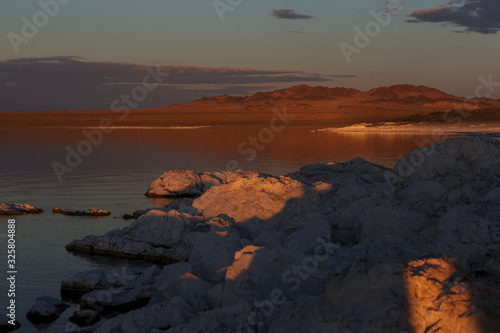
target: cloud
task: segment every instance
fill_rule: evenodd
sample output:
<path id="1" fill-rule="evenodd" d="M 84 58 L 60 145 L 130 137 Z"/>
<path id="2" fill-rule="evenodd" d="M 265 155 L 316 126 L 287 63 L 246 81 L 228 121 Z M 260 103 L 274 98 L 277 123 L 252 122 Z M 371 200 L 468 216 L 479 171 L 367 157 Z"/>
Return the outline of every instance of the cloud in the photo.
<path id="1" fill-rule="evenodd" d="M 466 28 L 465 32 L 474 32 L 484 34 L 494 34 L 500 31 L 500 1 L 496 0 L 453 0 L 438 8 L 433 8 L 426 10 L 419 10 L 410 14 L 407 22 L 414 23 L 428 22 L 439 23 L 447 23 Z M 459 33 L 464 31 L 455 31 Z"/>
<path id="2" fill-rule="evenodd" d="M 129 94 L 134 87 L 142 84 L 144 78 L 147 74 L 147 65 L 117 62 L 95 62 L 72 56 L 60 56 L 41 58 L 23 58 L 0 61 L 0 98 L 0 111 L 56 110 L 65 109 L 109 109 L 112 102 L 123 94 Z M 147 99 L 140 103 L 139 108 L 161 107 L 172 104 L 188 102 L 206 96 L 212 96 L 224 93 L 231 93 L 241 95 L 249 95 L 259 90 L 269 90 L 279 84 L 298 84 L 308 82 L 329 82 L 345 75 L 329 76 L 292 70 L 264 70 L 240 68 L 181 66 L 160 66 L 159 71 L 169 74 L 157 88 L 148 93 Z M 154 70 L 157 66 L 148 66 Z"/>
<path id="3" fill-rule="evenodd" d="M 274 9 L 276 10 L 272 10 L 272 15 L 277 18 L 282 19 L 309 19 L 313 18 L 313 16 L 305 15 L 296 13 L 295 10 L 287 9 Z"/>

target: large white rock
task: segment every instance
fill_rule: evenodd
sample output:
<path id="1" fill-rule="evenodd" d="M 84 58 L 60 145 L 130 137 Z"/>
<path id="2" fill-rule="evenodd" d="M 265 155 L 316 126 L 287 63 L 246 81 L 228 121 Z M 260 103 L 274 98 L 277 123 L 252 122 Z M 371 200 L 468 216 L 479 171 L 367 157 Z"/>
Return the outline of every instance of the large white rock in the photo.
<path id="1" fill-rule="evenodd" d="M 216 217 L 221 214 L 225 214 L 246 228 L 258 234 L 263 231 L 259 222 L 276 216 L 283 210 L 290 200 L 303 198 L 305 193 L 304 185 L 300 182 L 286 176 L 278 177 L 260 175 L 255 177 L 242 178 L 225 185 L 212 187 L 200 197 L 195 200 L 192 206 L 201 211 L 206 218 Z"/>
<path id="2" fill-rule="evenodd" d="M 194 170 L 169 170 L 161 175 L 160 177 L 152 182 L 145 195 L 152 197 L 165 197 L 188 196 L 195 196 L 201 194 L 203 187 L 199 176 Z"/>
<path id="3" fill-rule="evenodd" d="M 71 249 L 76 250 L 153 260 L 163 259 L 182 261 L 159 269 L 155 266 L 133 274 L 129 287 L 113 282 L 106 292 L 113 293 L 108 304 L 126 304 L 143 296 L 151 297 L 147 306 L 105 321 L 97 332 L 252 332 L 282 332 L 299 331 L 322 332 L 393 332 L 430 330 L 434 327 L 452 328 L 467 327 L 464 331 L 474 331 L 470 323 L 479 323 L 484 332 L 496 332 L 500 324 L 497 297 L 500 293 L 500 201 L 498 197 L 500 185 L 499 142 L 486 137 L 471 137 L 448 141 L 410 153 L 411 163 L 402 158 L 393 170 L 359 159 L 341 163 L 329 162 L 304 166 L 300 171 L 278 177 L 254 173 L 198 173 L 199 181 L 192 173 L 178 172 L 186 185 L 186 174 L 201 186 L 197 199 L 175 200 L 164 208 L 150 210 L 127 228 L 110 232 L 104 236 L 89 236 L 71 244 Z M 418 308 L 411 311 L 425 320 L 417 321 L 407 317 L 407 301 Z M 83 296 L 90 304 L 105 305 L 95 297 L 99 290 Z M 426 292 L 432 289 L 444 298 L 426 299 Z M 482 314 L 472 321 L 467 321 L 467 314 Z M 442 257 L 456 258 L 452 264 Z M 452 280 L 443 280 L 447 271 Z"/>

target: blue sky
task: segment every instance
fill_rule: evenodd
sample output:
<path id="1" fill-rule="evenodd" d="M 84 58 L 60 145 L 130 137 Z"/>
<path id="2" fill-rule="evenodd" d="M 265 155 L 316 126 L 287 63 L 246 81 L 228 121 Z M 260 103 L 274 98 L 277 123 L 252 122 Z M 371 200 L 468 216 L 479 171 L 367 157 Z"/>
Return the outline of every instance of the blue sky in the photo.
<path id="1" fill-rule="evenodd" d="M 9 32 L 22 36 L 23 16 L 32 21 L 33 15 L 41 10 L 38 1 L 4 0 L 1 5 L 0 18 L 0 98 L 9 100 L 0 110 L 24 110 L 34 108 L 15 95 L 22 93 L 34 96 L 37 86 L 34 82 L 27 87 L 24 81 L 16 81 L 12 73 L 18 73 L 19 65 L 10 61 L 14 59 L 77 56 L 81 62 L 138 64 L 142 65 L 185 66 L 203 69 L 225 67 L 266 71 L 301 72 L 272 82 L 268 77 L 260 83 L 250 72 L 231 84 L 217 81 L 189 81 L 189 85 L 169 81 L 169 98 L 151 100 L 142 107 L 160 106 L 223 93 L 246 94 L 262 89 L 269 90 L 304 83 L 311 85 L 344 86 L 365 90 L 376 87 L 400 83 L 424 84 L 461 96 L 473 95 L 480 75 L 486 77 L 491 74 L 500 81 L 497 60 L 500 53 L 498 27 L 499 15 L 489 19 L 486 14 L 500 9 L 492 0 L 460 0 L 449 6 L 447 0 L 423 0 L 401 2 L 401 12 L 391 14 L 391 23 L 372 38 L 368 45 L 352 56 L 349 64 L 339 45 L 344 42 L 354 46 L 355 26 L 363 30 L 366 24 L 374 20 L 370 12 L 386 10 L 386 1 L 372 0 L 287 0 L 244 0 L 223 14 L 224 20 L 220 20 L 211 0 L 99 0 L 72 1 L 59 7 L 59 12 L 47 22 L 28 43 L 18 45 L 19 53 L 15 52 L 8 37 Z M 72 90 L 66 87 L 66 94 L 74 93 L 74 103 L 66 100 L 63 107 L 47 98 L 36 98 L 40 109 L 55 108 L 105 108 L 114 91 L 109 91 L 110 97 L 103 95 L 94 103 L 80 103 L 78 79 L 75 71 Z M 50 83 L 54 91 L 61 82 L 44 79 L 42 75 L 51 75 L 39 61 L 30 73 L 39 76 L 38 85 Z M 480 21 L 467 19 L 466 6 L 472 3 L 478 8 L 483 6 L 486 10 L 472 16 L 482 16 Z M 273 15 L 273 10 L 285 10 L 297 16 L 296 20 Z M 182 93 L 175 97 L 172 89 L 177 84 Z M 492 96 L 500 99 L 500 88 Z M 52 90 L 45 87 L 45 95 Z M 65 71 L 73 70 L 66 64 Z M 45 3 L 57 0 L 40 0 Z M 227 4 L 229 0 L 219 0 Z"/>

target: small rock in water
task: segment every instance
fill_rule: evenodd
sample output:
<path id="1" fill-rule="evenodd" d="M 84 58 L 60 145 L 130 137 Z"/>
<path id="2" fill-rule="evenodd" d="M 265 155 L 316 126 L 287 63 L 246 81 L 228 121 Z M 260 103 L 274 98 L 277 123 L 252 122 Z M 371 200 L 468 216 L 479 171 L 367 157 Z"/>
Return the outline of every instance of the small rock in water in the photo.
<path id="1" fill-rule="evenodd" d="M 17 321 L 3 315 L 1 316 L 0 317 L 0 332 L 9 332 L 14 331 L 20 328 L 21 327 L 21 323 Z"/>
<path id="2" fill-rule="evenodd" d="M 69 305 L 55 298 L 47 296 L 38 297 L 35 302 L 31 309 L 27 312 L 26 316 L 31 322 L 36 323 L 50 323 L 56 320 L 69 306 Z"/>
<path id="3" fill-rule="evenodd" d="M 27 204 L 16 204 L 18 203 L 11 204 L 0 202 L 0 215 L 20 215 L 24 213 L 28 214 L 35 213 L 39 213 L 43 212 L 43 210 L 29 205 Z"/>
<path id="4" fill-rule="evenodd" d="M 88 210 L 83 211 L 79 210 L 74 210 L 66 209 L 54 208 L 52 211 L 57 214 L 69 215 L 78 216 L 108 216 L 112 213 L 107 210 L 92 208 Z"/>

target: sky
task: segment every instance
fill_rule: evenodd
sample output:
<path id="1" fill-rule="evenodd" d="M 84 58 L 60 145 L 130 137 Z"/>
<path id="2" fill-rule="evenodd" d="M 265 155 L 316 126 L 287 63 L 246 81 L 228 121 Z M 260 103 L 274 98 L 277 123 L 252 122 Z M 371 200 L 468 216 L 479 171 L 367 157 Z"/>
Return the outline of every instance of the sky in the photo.
<path id="1" fill-rule="evenodd" d="M 114 100 L 142 85 L 145 77 L 153 78 L 151 71 L 162 74 L 148 85 L 147 95 L 138 102 L 138 108 L 159 107 L 222 94 L 245 95 L 303 84 L 333 87 L 341 86 L 363 90 L 404 83 L 433 87 L 458 96 L 475 97 L 477 86 L 486 80 L 490 82 L 489 98 L 500 98 L 500 73 L 498 63 L 500 52 L 500 0 L 410 0 L 406 1 L 362 0 L 180 0 L 38 0 L 3 0 L 0 6 L 0 111 L 13 111 L 109 109 Z"/>

